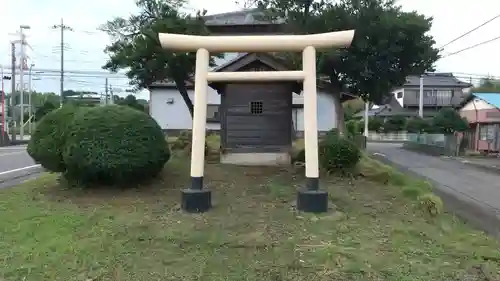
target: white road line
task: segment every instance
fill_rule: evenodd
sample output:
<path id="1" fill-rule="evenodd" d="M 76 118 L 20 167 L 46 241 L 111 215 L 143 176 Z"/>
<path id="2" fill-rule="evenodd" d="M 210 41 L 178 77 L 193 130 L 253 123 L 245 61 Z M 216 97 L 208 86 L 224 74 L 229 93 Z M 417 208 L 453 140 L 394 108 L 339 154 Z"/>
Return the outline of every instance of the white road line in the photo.
<path id="1" fill-rule="evenodd" d="M 0 151 L 0 157 L 5 156 L 20 154 L 26 154 L 26 152 L 24 151 L 20 151 L 16 152 L 2 153 Z"/>
<path id="2" fill-rule="evenodd" d="M 4 147 L 0 147 L 0 151 L 3 150 L 24 150 L 28 147 L 26 146 L 6 146 Z"/>
<path id="3" fill-rule="evenodd" d="M 18 172 L 31 169 L 38 168 L 42 166 L 39 164 L 35 164 L 37 165 L 33 165 L 20 168 L 6 171 L 2 172 L 0 172 L 0 176 L 3 175 L 9 174 L 11 173 Z"/>

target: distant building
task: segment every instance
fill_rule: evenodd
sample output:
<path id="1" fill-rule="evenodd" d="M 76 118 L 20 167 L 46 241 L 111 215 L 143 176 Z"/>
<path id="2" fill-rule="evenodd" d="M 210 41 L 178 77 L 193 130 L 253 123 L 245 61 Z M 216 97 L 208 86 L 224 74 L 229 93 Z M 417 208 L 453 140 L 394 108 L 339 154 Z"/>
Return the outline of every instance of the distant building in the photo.
<path id="1" fill-rule="evenodd" d="M 500 93 L 471 93 L 462 103 L 462 105 L 459 111 L 461 116 L 466 118 L 468 121 L 471 129 L 467 136 L 469 140 L 469 148 L 478 151 L 500 151 Z"/>
<path id="2" fill-rule="evenodd" d="M 451 73 L 426 73 L 423 77 L 423 107 L 424 117 L 430 117 L 435 116 L 440 109 L 445 108 L 459 108 L 463 101 L 468 95 L 468 90 L 473 86 L 469 83 L 463 82 L 457 78 Z M 396 116 L 394 115 L 409 117 L 414 116 L 418 116 L 420 96 L 420 76 L 408 76 L 404 85 L 394 88 L 390 95 L 386 104 L 380 106 L 372 111 L 373 116 L 385 117 Z M 363 118 L 364 112 L 361 112 L 356 115 Z"/>
<path id="3" fill-rule="evenodd" d="M 108 104 L 114 104 L 112 95 L 108 95 L 108 100 L 106 103 L 106 95 L 98 94 L 99 93 L 95 93 L 93 94 L 86 94 L 75 96 L 66 96 L 65 99 L 67 102 L 71 102 L 87 104 L 103 105 Z"/>

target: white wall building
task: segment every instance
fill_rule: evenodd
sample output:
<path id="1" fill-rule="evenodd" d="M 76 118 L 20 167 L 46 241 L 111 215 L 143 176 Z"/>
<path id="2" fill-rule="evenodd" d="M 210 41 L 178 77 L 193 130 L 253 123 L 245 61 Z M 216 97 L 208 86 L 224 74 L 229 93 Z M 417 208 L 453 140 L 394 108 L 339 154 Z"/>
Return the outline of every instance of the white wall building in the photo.
<path id="1" fill-rule="evenodd" d="M 156 83 L 150 87 L 150 115 L 156 120 L 163 130 L 172 132 L 192 129 L 192 118 L 179 92 L 173 83 Z M 336 116 L 334 103 L 332 94 L 323 92 L 318 88 L 318 130 L 321 132 L 326 132 L 336 127 Z M 216 131 L 220 130 L 220 124 L 218 120 L 218 110 L 220 103 L 220 95 L 213 89 L 209 87 L 208 92 L 207 123 L 207 129 Z M 299 132 L 303 132 L 304 128 L 303 98 L 301 94 L 294 94 L 293 99 L 293 104 L 292 119 L 295 131 Z M 194 101 L 194 90 L 191 86 L 188 90 L 191 100 Z"/>

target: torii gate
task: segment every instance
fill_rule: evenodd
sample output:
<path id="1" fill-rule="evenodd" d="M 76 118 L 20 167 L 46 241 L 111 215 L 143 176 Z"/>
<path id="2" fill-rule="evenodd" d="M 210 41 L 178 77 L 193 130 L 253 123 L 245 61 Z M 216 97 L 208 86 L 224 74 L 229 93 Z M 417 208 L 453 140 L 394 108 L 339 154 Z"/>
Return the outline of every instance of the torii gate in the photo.
<path id="1" fill-rule="evenodd" d="M 207 102 L 207 94 L 208 82 L 221 81 L 233 82 L 250 81 L 303 81 L 304 109 L 305 174 L 307 179 L 306 188 L 298 191 L 297 198 L 297 206 L 298 210 L 309 212 L 326 212 L 328 207 L 328 193 L 319 189 L 318 139 L 317 124 L 316 59 L 316 49 L 338 47 L 348 47 L 352 42 L 354 35 L 354 30 L 343 31 L 306 35 L 229 36 L 199 36 L 163 33 L 159 33 L 159 41 L 164 49 L 187 52 L 196 51 L 195 83 L 194 92 L 194 111 L 192 131 L 191 170 L 191 187 L 182 191 L 182 209 L 189 212 L 205 212 L 211 208 L 211 191 L 203 188 Z M 233 72 L 208 72 L 210 52 L 279 52 L 289 51 L 302 52 L 303 69 L 296 71 Z"/>

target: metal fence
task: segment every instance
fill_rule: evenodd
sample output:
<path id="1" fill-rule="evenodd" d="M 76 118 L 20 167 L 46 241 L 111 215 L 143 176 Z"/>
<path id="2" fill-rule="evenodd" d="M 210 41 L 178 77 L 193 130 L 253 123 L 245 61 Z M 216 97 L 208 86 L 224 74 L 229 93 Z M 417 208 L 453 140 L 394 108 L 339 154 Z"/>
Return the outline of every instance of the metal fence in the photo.
<path id="1" fill-rule="evenodd" d="M 448 142 L 449 140 L 449 136 L 445 136 L 444 134 L 421 134 L 409 133 L 407 134 L 408 138 L 408 141 L 416 143 L 441 147 L 446 147 L 447 140 Z"/>
<path id="2" fill-rule="evenodd" d="M 457 136 L 453 135 L 437 134 L 408 134 L 408 140 L 404 146 L 416 150 L 429 153 L 429 154 L 438 155 L 455 156 L 460 154 L 460 148 L 458 145 L 458 140 Z"/>

